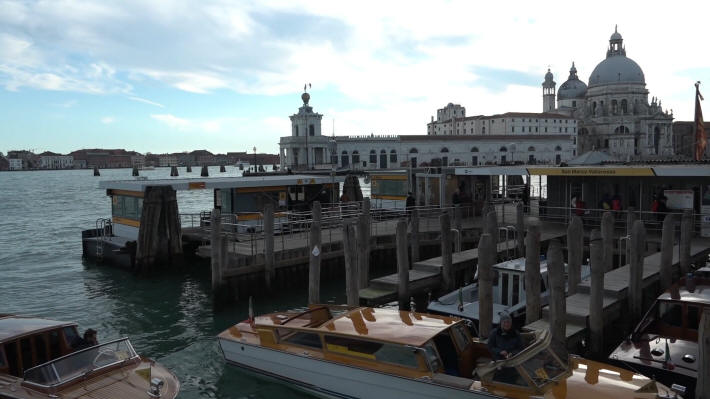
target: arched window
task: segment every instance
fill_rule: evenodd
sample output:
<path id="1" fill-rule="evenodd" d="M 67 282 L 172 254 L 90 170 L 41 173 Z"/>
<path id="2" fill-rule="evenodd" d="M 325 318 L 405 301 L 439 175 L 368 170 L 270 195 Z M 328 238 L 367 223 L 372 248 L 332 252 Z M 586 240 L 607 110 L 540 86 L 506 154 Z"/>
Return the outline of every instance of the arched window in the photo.
<path id="1" fill-rule="evenodd" d="M 395 150 L 394 149 L 390 151 L 390 163 L 396 163 L 397 161 L 397 154 Z"/>
<path id="2" fill-rule="evenodd" d="M 369 162 L 372 163 L 377 163 L 377 155 L 375 150 L 371 150 L 369 156 Z"/>
<path id="3" fill-rule="evenodd" d="M 356 150 L 355 149 L 352 153 L 352 163 L 356 165 L 359 164 L 360 160 L 359 156 L 359 152 Z"/>
<path id="4" fill-rule="evenodd" d="M 411 148 L 409 151 L 410 154 L 417 154 L 418 152 L 419 151 L 415 148 Z"/>
<path id="5" fill-rule="evenodd" d="M 449 152 L 448 148 L 445 147 L 441 149 L 442 154 L 443 153 L 447 153 Z"/>
<path id="6" fill-rule="evenodd" d="M 535 151 L 535 147 L 534 146 L 530 146 L 529 148 L 528 146 L 528 150 L 529 152 L 533 152 Z"/>
<path id="7" fill-rule="evenodd" d="M 310 125 L 309 126 L 309 136 L 314 136 L 314 125 L 312 124 Z"/>
<path id="8" fill-rule="evenodd" d="M 628 112 L 628 103 L 626 99 L 623 99 L 621 102 L 621 113 L 623 114 L 627 114 Z"/>
<path id="9" fill-rule="evenodd" d="M 341 154 L 341 165 L 344 167 L 349 165 L 349 161 L 348 152 L 344 150 L 343 150 Z"/>
<path id="10" fill-rule="evenodd" d="M 614 133 L 628 133 L 630 132 L 628 128 L 628 127 L 621 125 L 623 126 L 619 126 L 615 129 Z"/>
<path id="11" fill-rule="evenodd" d="M 299 135 L 299 130 L 297 125 L 295 126 L 294 127 L 294 135 L 297 136 Z"/>
<path id="12" fill-rule="evenodd" d="M 555 147 L 555 151 L 561 151 L 562 149 L 559 145 Z"/>
<path id="13" fill-rule="evenodd" d="M 471 152 L 479 152 L 479 149 L 477 147 L 473 147 L 471 150 Z"/>
<path id="14" fill-rule="evenodd" d="M 486 135 L 484 134 L 486 134 L 486 129 L 484 125 L 482 128 L 482 134 Z"/>
<path id="15" fill-rule="evenodd" d="M 618 105 L 617 100 L 613 99 L 611 105 L 612 109 L 612 113 L 615 115 L 618 114 Z"/>
<path id="16" fill-rule="evenodd" d="M 383 169 L 386 168 L 387 168 L 387 154 L 386 150 L 382 149 L 380 152 L 380 163 L 379 167 Z"/>
<path id="17" fill-rule="evenodd" d="M 507 148 L 505 146 L 501 146 L 503 147 L 500 147 L 499 151 L 502 152 L 507 152 Z"/>

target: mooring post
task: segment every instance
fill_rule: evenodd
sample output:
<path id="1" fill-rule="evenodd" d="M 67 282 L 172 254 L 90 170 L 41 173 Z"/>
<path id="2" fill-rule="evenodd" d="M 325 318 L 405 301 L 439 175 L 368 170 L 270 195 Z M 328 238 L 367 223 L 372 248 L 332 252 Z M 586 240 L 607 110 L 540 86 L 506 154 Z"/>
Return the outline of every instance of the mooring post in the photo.
<path id="1" fill-rule="evenodd" d="M 310 242 L 309 269 L 309 277 L 308 302 L 309 304 L 320 303 L 320 281 L 322 245 L 321 228 L 321 205 L 319 201 L 314 201 L 312 209 L 312 216 L 313 218 L 311 226 L 309 244 Z"/>
<path id="2" fill-rule="evenodd" d="M 264 207 L 263 223 L 264 243 L 264 266 L 265 282 L 267 291 L 270 292 L 272 288 L 273 279 L 275 275 L 274 262 L 274 207 L 272 203 L 267 203 Z"/>
<path id="3" fill-rule="evenodd" d="M 498 228 L 497 215 L 494 206 L 493 210 L 489 211 L 486 215 L 484 222 L 484 233 L 490 234 L 497 249 L 497 245 L 499 241 L 499 233 Z"/>
<path id="4" fill-rule="evenodd" d="M 516 238 L 517 256 L 521 257 L 525 256 L 524 231 L 524 206 L 522 202 L 518 202 L 516 206 L 516 225 L 515 223 L 516 231 Z"/>
<path id="5" fill-rule="evenodd" d="M 442 290 L 445 292 L 449 292 L 454 289 L 453 283 L 454 285 L 452 262 L 452 251 L 451 236 L 450 219 L 448 213 L 442 213 L 439 218 L 441 230 L 441 239 L 442 277 Z"/>
<path id="6" fill-rule="evenodd" d="M 201 171 L 201 177 L 208 177 L 209 175 L 208 169 L 207 165 L 203 165 Z"/>
<path id="7" fill-rule="evenodd" d="M 210 235 L 211 276 L 213 293 L 216 293 L 220 290 L 223 282 L 222 279 L 222 266 L 221 257 L 222 253 L 221 248 L 222 244 L 221 243 L 222 239 L 221 232 L 221 210 L 216 208 L 211 211 L 210 228 L 211 228 Z"/>
<path id="8" fill-rule="evenodd" d="M 710 399 L 710 377 L 710 308 L 705 307 L 701 315 L 698 333 L 698 353 L 699 355 L 697 384 L 695 394 L 697 399 Z"/>
<path id="9" fill-rule="evenodd" d="M 94 166 L 93 171 L 93 175 L 96 176 L 100 176 L 100 172 L 98 167 L 96 166 Z"/>
<path id="10" fill-rule="evenodd" d="M 178 170 L 177 166 L 171 166 L 171 169 L 170 176 L 173 177 L 179 176 Z"/>
<path id="11" fill-rule="evenodd" d="M 538 218 L 530 218 L 528 222 L 525 247 L 526 252 L 525 261 L 525 280 L 526 302 L 526 325 L 538 320 L 540 317 L 541 306 L 540 297 L 541 286 L 540 271 L 540 227 Z"/>
<path id="12" fill-rule="evenodd" d="M 660 287 L 662 293 L 673 283 L 673 271 L 672 267 L 674 240 L 675 220 L 674 215 L 669 213 L 665 217 L 663 222 L 662 237 L 661 253 L 660 272 L 659 276 L 660 280 Z"/>
<path id="13" fill-rule="evenodd" d="M 581 218 L 577 215 L 573 216 L 567 231 L 568 265 L 568 295 L 574 295 L 577 291 L 578 285 L 581 281 L 581 268 L 583 260 L 583 251 L 584 245 L 583 226 Z"/>
<path id="14" fill-rule="evenodd" d="M 398 302 L 400 310 L 409 310 L 409 289 L 408 285 L 409 281 L 409 265 L 408 252 L 407 229 L 407 221 L 403 219 L 397 222 L 396 239 L 396 249 L 398 278 Z"/>
<path id="15" fill-rule="evenodd" d="M 642 286 L 646 239 L 646 233 L 643 221 L 638 220 L 634 222 L 630 239 L 630 275 L 628 293 L 629 291 L 629 306 L 632 326 L 640 320 L 643 315 L 643 286 Z"/>
<path id="16" fill-rule="evenodd" d="M 605 267 L 603 261 L 603 246 L 601 234 L 599 230 L 593 229 L 590 235 L 590 271 L 591 273 L 590 280 L 589 325 L 590 333 L 590 349 L 592 354 L 597 358 L 603 355 L 603 301 L 604 281 Z"/>
<path id="17" fill-rule="evenodd" d="M 690 265 L 691 255 L 690 257 L 692 235 L 693 233 L 693 217 L 692 210 L 684 210 L 682 215 L 681 224 L 680 249 L 680 265 L 681 277 L 685 277 L 690 269 Z"/>
<path id="18" fill-rule="evenodd" d="M 192 172 L 192 168 L 190 164 L 189 163 L 186 167 L 186 173 L 190 173 Z"/>
<path id="19" fill-rule="evenodd" d="M 551 347 L 563 358 L 567 358 L 566 353 L 566 311 L 564 262 L 562 250 L 559 240 L 555 239 L 550 242 L 547 255 L 548 278 L 550 286 L 549 309 L 549 324 L 552 337 Z"/>
<path id="20" fill-rule="evenodd" d="M 601 225 L 601 231 L 603 242 L 603 262 L 605 269 L 605 273 L 613 269 L 614 243 L 613 245 L 614 237 L 614 216 L 608 211 L 603 214 Z"/>
<path id="21" fill-rule="evenodd" d="M 132 176 L 136 177 L 139 176 L 139 172 L 138 167 L 134 166 L 132 169 Z"/>
<path id="22" fill-rule="evenodd" d="M 496 254 L 495 244 L 492 237 L 487 233 L 483 233 L 480 238 L 478 245 L 478 253 L 479 297 L 479 337 L 482 339 L 487 339 L 492 328 L 493 318 L 493 308 L 492 293 L 493 273 L 492 268 Z"/>
<path id="23" fill-rule="evenodd" d="M 369 271 L 370 249 L 370 233 L 371 229 L 370 208 L 370 198 L 364 198 L 362 212 L 358 220 L 358 251 L 357 255 L 358 271 L 359 275 L 358 280 L 358 285 L 360 289 L 366 288 L 369 283 Z"/>
<path id="24" fill-rule="evenodd" d="M 633 225 L 637 218 L 635 211 L 635 207 L 631 206 L 629 206 L 627 210 L 626 225 L 626 234 L 629 235 L 632 233 Z"/>
<path id="25" fill-rule="evenodd" d="M 224 173 L 226 172 L 226 168 L 225 165 L 220 165 L 220 173 Z"/>
<path id="26" fill-rule="evenodd" d="M 350 221 L 345 221 L 343 225 L 343 244 L 346 279 L 346 290 L 347 304 L 350 306 L 357 306 L 359 301 L 358 282 L 357 249 L 357 239 L 354 224 Z"/>
<path id="27" fill-rule="evenodd" d="M 420 261 L 419 244 L 419 214 L 418 209 L 414 208 L 411 212 L 411 218 L 410 222 L 411 226 L 411 240 L 410 238 L 411 246 L 411 259 L 412 263 Z"/>

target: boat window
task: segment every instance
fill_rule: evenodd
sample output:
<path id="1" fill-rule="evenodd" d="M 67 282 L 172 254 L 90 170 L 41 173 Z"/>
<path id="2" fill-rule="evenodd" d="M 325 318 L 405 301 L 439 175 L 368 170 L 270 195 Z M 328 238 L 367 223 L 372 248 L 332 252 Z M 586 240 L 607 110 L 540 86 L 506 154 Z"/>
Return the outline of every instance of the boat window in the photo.
<path id="1" fill-rule="evenodd" d="M 458 354 L 450 335 L 445 332 L 435 336 L 433 339 L 435 343 L 443 364 L 444 366 L 444 372 L 449 375 L 459 376 L 458 359 Z"/>
<path id="2" fill-rule="evenodd" d="M 679 304 L 668 302 L 661 302 L 659 305 L 659 312 L 660 318 L 665 324 L 676 327 L 682 327 L 682 306 Z"/>
<path id="3" fill-rule="evenodd" d="M 34 336 L 34 345 L 36 353 L 37 360 L 37 364 L 43 364 L 49 360 L 47 352 L 47 345 L 46 338 L 44 334 L 39 334 Z"/>
<path id="4" fill-rule="evenodd" d="M 501 304 L 504 305 L 508 305 L 509 282 L 509 277 L 508 273 L 502 273 L 502 279 L 501 300 Z"/>
<path id="5" fill-rule="evenodd" d="M 79 338 L 78 332 L 77 331 L 75 327 L 71 326 L 69 327 L 65 327 L 63 330 L 66 342 L 70 347 L 74 347 L 74 343 L 78 342 Z"/>
<path id="6" fill-rule="evenodd" d="M 540 286 L 540 291 L 541 293 L 546 291 L 547 286 L 546 285 L 546 281 L 545 279 L 541 277 Z"/>
<path id="7" fill-rule="evenodd" d="M 690 329 L 697 330 L 699 327 L 699 309 L 697 306 L 687 305 L 687 328 Z"/>
<path id="8" fill-rule="evenodd" d="M 441 367 L 441 362 L 439 358 L 438 354 L 433 344 L 430 342 L 424 346 L 424 350 L 426 354 L 428 363 L 431 367 L 432 371 L 437 372 Z"/>
<path id="9" fill-rule="evenodd" d="M 140 220 L 142 212 L 143 198 L 134 197 L 130 196 L 114 195 L 112 201 L 112 215 L 118 217 L 122 217 L 135 220 Z"/>
<path id="10" fill-rule="evenodd" d="M 23 369 L 26 370 L 30 368 L 34 365 L 33 359 L 32 348 L 31 342 L 29 337 L 20 340 L 20 347 L 22 358 Z"/>
<path id="11" fill-rule="evenodd" d="M 521 374 L 519 372 L 517 368 L 509 367 L 502 367 L 494 372 L 492 379 L 495 382 L 519 386 L 528 387 L 528 384 Z"/>
<path id="12" fill-rule="evenodd" d="M 49 335 L 50 349 L 50 354 L 52 359 L 59 358 L 62 354 L 59 333 L 58 329 L 53 331 L 50 331 Z"/>
<path id="13" fill-rule="evenodd" d="M 520 276 L 516 274 L 517 275 L 513 275 L 513 282 L 512 301 L 511 306 L 513 306 L 519 303 L 520 295 L 519 296 L 520 288 Z"/>
<path id="14" fill-rule="evenodd" d="M 550 351 L 549 349 L 541 351 L 526 361 L 521 365 L 523 369 L 529 376 L 535 384 L 539 387 L 554 379 L 566 371 L 566 369 Z"/>
<path id="15" fill-rule="evenodd" d="M 335 336 L 326 335 L 325 340 L 328 351 L 379 361 L 412 368 L 418 368 L 418 363 L 416 353 L 409 348 L 398 345 L 380 343 Z"/>
<path id="16" fill-rule="evenodd" d="M 5 351 L 7 355 L 7 359 L 9 367 L 9 372 L 11 375 L 18 376 L 20 375 L 19 371 L 19 361 L 17 355 L 18 354 L 17 349 L 17 343 L 18 342 L 15 341 L 5 344 Z"/>
<path id="17" fill-rule="evenodd" d="M 453 334 L 452 334 L 455 340 L 457 345 L 460 349 L 461 352 L 465 351 L 468 346 L 471 342 L 463 324 L 457 324 L 452 328 Z"/>
<path id="18" fill-rule="evenodd" d="M 295 331 L 287 329 L 277 329 L 277 333 L 280 341 L 311 348 L 322 349 L 322 344 L 320 338 L 318 334 L 305 332 Z"/>

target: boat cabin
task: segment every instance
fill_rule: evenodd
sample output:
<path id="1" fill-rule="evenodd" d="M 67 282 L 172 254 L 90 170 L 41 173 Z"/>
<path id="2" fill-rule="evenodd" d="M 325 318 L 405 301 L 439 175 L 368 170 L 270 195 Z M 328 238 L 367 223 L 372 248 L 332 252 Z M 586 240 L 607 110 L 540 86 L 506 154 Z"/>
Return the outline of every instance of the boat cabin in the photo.
<path id="1" fill-rule="evenodd" d="M 263 176 L 169 179 L 150 180 L 143 178 L 133 180 L 111 181 L 103 181 L 99 183 L 99 188 L 105 188 L 107 195 L 111 198 L 112 210 L 111 218 L 113 234 L 131 240 L 137 240 L 142 214 L 145 194 L 148 187 L 169 187 L 176 192 L 187 190 L 213 190 L 213 204 L 204 204 L 207 209 L 220 209 L 223 216 L 232 215 L 232 222 L 241 232 L 256 228 L 261 225 L 262 215 L 265 204 L 270 203 L 274 205 L 276 223 L 287 216 L 287 212 L 310 209 L 310 204 L 315 201 L 329 203 L 337 201 L 340 183 L 345 179 L 340 176 L 296 175 Z"/>

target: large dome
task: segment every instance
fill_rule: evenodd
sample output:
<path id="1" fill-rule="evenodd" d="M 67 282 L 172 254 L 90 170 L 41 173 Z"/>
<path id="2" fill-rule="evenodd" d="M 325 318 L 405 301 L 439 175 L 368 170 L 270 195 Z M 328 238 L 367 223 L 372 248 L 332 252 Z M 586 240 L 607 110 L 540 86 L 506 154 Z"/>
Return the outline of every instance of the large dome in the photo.
<path id="1" fill-rule="evenodd" d="M 606 59 L 597 65 L 591 74 L 589 80 L 589 86 L 591 87 L 599 85 L 619 83 L 636 83 L 645 84 L 645 78 L 642 70 L 636 62 L 629 58 L 623 55 L 614 55 Z"/>

